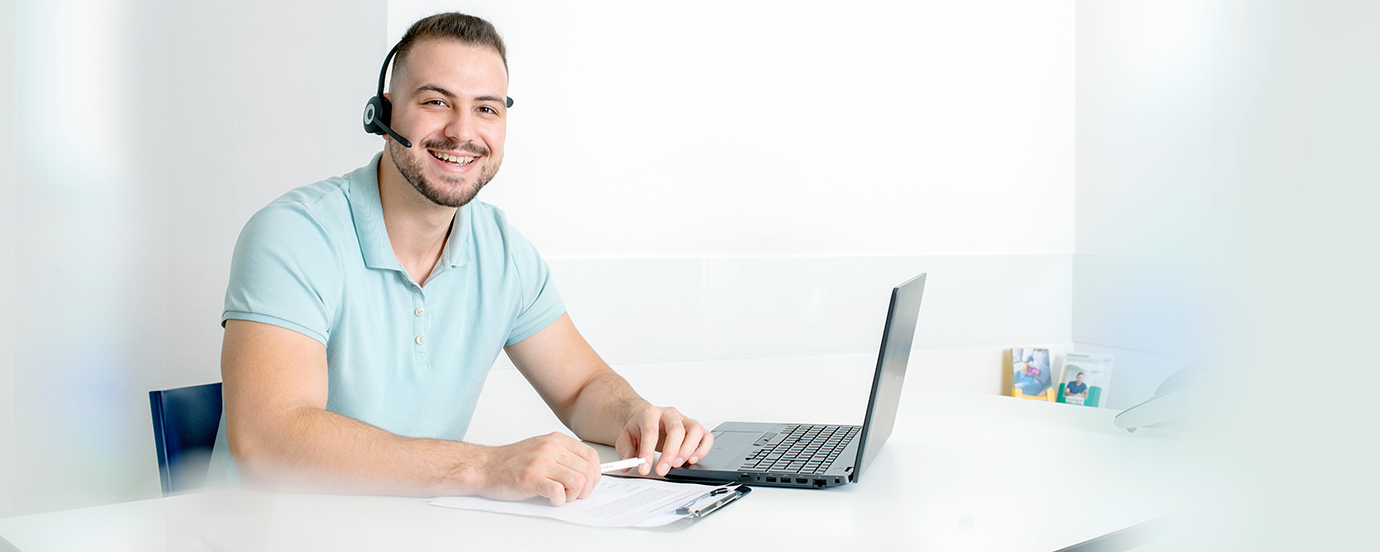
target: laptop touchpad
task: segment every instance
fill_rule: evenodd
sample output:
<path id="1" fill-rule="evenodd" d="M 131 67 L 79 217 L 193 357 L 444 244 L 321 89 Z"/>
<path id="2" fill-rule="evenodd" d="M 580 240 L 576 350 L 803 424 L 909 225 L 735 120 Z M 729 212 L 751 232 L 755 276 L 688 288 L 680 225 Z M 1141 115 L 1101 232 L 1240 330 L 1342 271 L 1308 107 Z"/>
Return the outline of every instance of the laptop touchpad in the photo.
<path id="1" fill-rule="evenodd" d="M 755 431 L 750 432 L 736 431 L 723 431 L 715 434 L 715 439 L 711 454 L 715 455 L 736 454 L 742 451 L 749 449 L 764 433 Z"/>

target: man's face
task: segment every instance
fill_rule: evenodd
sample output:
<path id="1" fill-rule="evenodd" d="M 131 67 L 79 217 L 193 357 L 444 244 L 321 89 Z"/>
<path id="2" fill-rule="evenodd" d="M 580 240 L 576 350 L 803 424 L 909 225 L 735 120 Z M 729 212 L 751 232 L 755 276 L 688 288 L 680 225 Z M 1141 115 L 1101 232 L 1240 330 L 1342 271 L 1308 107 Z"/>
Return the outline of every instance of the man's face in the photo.
<path id="1" fill-rule="evenodd" d="M 414 144 L 407 148 L 389 139 L 389 154 L 402 175 L 421 194 L 438 205 L 458 207 L 470 202 L 482 187 L 493 178 L 501 165 L 506 128 L 506 106 L 507 74 L 502 60 L 496 50 L 438 38 L 416 43 L 409 54 L 402 71 L 395 75 L 391 90 L 393 129 Z"/>
<path id="2" fill-rule="evenodd" d="M 1080 374 L 1077 374 L 1075 379 L 1077 384 L 1078 383 L 1082 383 L 1084 378 L 1084 376 L 1081 372 Z"/>

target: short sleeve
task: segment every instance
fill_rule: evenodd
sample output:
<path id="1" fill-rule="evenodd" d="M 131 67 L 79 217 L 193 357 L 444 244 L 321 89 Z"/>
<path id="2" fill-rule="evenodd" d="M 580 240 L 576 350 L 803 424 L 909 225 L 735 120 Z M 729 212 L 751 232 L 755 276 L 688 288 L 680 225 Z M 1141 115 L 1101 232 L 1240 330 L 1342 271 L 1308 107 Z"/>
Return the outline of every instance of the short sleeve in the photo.
<path id="1" fill-rule="evenodd" d="M 562 297 L 557 290 L 549 267 L 534 246 L 504 220 L 503 225 L 507 249 L 518 275 L 520 290 L 520 304 L 505 346 L 520 342 L 548 326 L 566 312 Z"/>
<path id="2" fill-rule="evenodd" d="M 328 231 L 300 202 L 276 202 L 255 213 L 241 232 L 234 251 L 222 322 L 231 319 L 249 320 L 283 327 L 306 335 L 326 344 L 342 288 L 340 257 L 334 248 Z"/>

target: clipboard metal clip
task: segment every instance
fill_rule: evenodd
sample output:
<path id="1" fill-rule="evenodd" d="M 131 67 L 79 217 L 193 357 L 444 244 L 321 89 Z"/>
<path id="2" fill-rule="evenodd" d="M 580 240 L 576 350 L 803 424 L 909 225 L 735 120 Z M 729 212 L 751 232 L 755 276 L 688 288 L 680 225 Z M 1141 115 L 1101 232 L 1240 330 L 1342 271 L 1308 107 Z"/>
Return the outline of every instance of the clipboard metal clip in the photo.
<path id="1" fill-rule="evenodd" d="M 751 488 L 740 485 L 732 488 L 717 488 L 694 502 L 698 502 L 706 498 L 722 494 L 723 496 L 702 507 L 695 509 L 690 508 L 694 503 L 677 509 L 675 514 L 687 516 L 693 520 L 698 520 L 718 510 L 751 492 Z"/>

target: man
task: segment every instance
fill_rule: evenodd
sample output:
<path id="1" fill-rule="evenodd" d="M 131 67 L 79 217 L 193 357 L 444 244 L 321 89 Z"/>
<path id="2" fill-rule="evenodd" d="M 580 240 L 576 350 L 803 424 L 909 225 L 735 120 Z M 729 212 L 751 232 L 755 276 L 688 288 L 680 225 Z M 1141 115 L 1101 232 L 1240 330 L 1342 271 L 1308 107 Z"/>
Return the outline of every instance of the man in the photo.
<path id="1" fill-rule="evenodd" d="M 1086 398 L 1088 387 L 1084 381 L 1084 372 L 1080 372 L 1075 375 L 1075 380 L 1067 385 L 1065 391 L 1065 396 L 1081 396 Z"/>
<path id="2" fill-rule="evenodd" d="M 251 217 L 237 242 L 226 300 L 222 365 L 228 442 L 241 476 L 249 486 L 413 495 L 479 495 L 509 501 L 541 496 L 556 506 L 588 495 L 600 477 L 598 454 L 590 447 L 558 432 L 505 446 L 487 447 L 461 442 L 486 375 L 501 347 L 561 420 L 583 440 L 615 445 L 620 457 L 646 458 L 641 474 L 652 471 L 653 450 L 662 451 L 655 473 L 705 458 L 714 440 L 704 427 L 673 409 L 651 406 L 603 362 L 576 330 L 540 256 L 496 208 L 471 199 L 500 169 L 506 129 L 507 65 L 503 42 L 489 22 L 453 12 L 429 17 L 414 24 L 398 45 L 390 91 L 392 129 L 412 143 L 409 148 L 386 136 L 386 148 L 369 165 L 343 176 L 293 190 Z"/>

